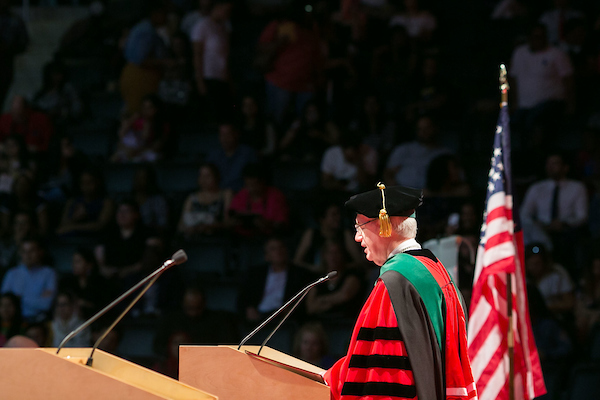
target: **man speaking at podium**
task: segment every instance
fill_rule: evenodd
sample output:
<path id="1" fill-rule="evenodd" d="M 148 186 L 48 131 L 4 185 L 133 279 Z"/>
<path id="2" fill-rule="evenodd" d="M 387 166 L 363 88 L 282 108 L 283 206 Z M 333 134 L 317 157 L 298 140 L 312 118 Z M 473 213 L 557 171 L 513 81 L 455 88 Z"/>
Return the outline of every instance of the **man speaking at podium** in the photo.
<path id="1" fill-rule="evenodd" d="M 466 321 L 462 299 L 445 268 L 430 251 L 422 249 L 415 239 L 417 230 L 415 210 L 422 202 L 422 190 L 398 186 L 386 188 L 380 183 L 377 189 L 354 196 L 345 205 L 357 214 L 355 239 L 364 249 L 367 259 L 381 267 L 379 277 L 356 322 L 347 354 L 325 373 L 325 379 L 331 389 L 331 399 L 400 399 L 417 397 L 421 400 L 462 399 L 475 399 L 477 395 L 467 351 Z"/>

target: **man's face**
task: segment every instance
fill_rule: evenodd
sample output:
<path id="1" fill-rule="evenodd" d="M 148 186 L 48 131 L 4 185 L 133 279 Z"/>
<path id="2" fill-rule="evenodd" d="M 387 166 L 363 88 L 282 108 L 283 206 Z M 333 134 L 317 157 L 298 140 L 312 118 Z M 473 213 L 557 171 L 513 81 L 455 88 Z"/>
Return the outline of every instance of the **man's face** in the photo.
<path id="1" fill-rule="evenodd" d="M 197 318 L 201 316 L 204 310 L 205 305 L 203 296 L 199 293 L 189 292 L 184 296 L 183 305 L 183 310 L 187 317 L 192 318 Z"/>
<path id="2" fill-rule="evenodd" d="M 274 239 L 267 242 L 265 246 L 265 260 L 271 264 L 282 265 L 286 264 L 288 260 L 288 254 L 286 244 L 279 240 Z"/>
<path id="3" fill-rule="evenodd" d="M 356 229 L 355 237 L 355 241 L 359 243 L 364 249 L 367 260 L 371 261 L 381 267 L 387 259 L 387 246 L 386 239 L 379 236 L 379 220 L 370 218 L 360 214 L 356 218 L 356 224 L 361 226 Z"/>
<path id="4" fill-rule="evenodd" d="M 36 266 L 41 265 L 42 257 L 42 251 L 36 242 L 23 242 L 21 249 L 21 258 L 24 265 L 28 267 L 32 267 Z"/>
<path id="5" fill-rule="evenodd" d="M 553 155 L 548 158 L 546 164 L 546 170 L 547 176 L 551 179 L 555 179 L 555 180 L 564 178 L 567 170 L 565 165 L 561 157 L 557 155 Z"/>

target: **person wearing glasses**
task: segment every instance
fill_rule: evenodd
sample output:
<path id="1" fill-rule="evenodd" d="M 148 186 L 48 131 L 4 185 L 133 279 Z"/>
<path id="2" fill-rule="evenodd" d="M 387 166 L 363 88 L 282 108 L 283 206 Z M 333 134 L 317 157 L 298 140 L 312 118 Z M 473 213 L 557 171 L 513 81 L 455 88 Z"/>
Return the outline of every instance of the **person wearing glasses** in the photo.
<path id="1" fill-rule="evenodd" d="M 377 398 L 464 399 L 475 399 L 477 395 L 467 351 L 465 307 L 456 287 L 441 262 L 428 250 L 422 249 L 416 239 L 417 225 L 415 210 L 422 202 L 422 190 L 398 186 L 386 188 L 384 184 L 378 184 L 378 189 L 356 195 L 346 202 L 346 207 L 356 212 L 355 241 L 361 244 L 368 260 L 380 266 L 380 275 L 356 322 L 347 354 L 325 373 L 324 377 L 331 390 L 331 399 Z"/>

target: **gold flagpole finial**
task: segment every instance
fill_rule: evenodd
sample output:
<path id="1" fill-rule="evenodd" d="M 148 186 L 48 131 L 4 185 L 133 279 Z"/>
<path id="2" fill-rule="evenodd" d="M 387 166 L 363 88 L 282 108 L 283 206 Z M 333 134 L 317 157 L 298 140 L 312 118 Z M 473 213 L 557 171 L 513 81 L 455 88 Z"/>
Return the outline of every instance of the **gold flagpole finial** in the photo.
<path id="1" fill-rule="evenodd" d="M 392 230 L 390 219 L 386 209 L 385 198 L 385 185 L 380 182 L 376 186 L 381 190 L 382 198 L 382 209 L 380 209 L 379 214 L 380 229 L 379 234 L 380 237 L 390 237 Z"/>
<path id="2" fill-rule="evenodd" d="M 500 67 L 500 74 L 499 79 L 501 95 L 501 102 L 500 106 L 501 108 L 508 105 L 508 92 L 510 88 L 508 83 L 507 76 L 507 70 L 505 64 L 501 64 Z"/>

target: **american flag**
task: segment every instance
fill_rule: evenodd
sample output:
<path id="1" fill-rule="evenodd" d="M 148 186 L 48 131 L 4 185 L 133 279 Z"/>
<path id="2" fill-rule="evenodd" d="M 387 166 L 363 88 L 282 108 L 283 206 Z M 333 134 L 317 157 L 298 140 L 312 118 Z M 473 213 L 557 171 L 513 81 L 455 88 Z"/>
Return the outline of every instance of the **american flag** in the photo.
<path id="1" fill-rule="evenodd" d="M 546 392 L 538 355 L 531 328 L 525 282 L 523 241 L 517 210 L 513 208 L 513 202 L 510 163 L 510 137 L 508 107 L 504 105 L 501 109 L 497 126 L 487 188 L 486 205 L 477 255 L 468 329 L 468 351 L 480 400 L 509 399 L 509 371 L 507 289 L 507 273 L 510 273 L 512 285 L 512 314 L 514 337 L 514 384 L 515 400 L 532 399 Z"/>

